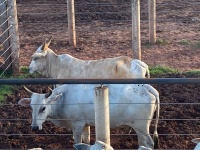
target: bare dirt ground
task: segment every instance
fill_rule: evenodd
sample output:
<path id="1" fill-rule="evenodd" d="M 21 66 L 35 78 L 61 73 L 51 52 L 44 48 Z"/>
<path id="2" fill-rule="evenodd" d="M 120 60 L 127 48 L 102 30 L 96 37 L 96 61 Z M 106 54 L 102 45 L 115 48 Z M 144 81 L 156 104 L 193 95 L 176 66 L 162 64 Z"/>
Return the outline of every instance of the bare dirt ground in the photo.
<path id="1" fill-rule="evenodd" d="M 48 5 L 42 5 L 46 2 L 42 0 L 32 1 L 27 0 L 25 1 L 18 0 L 19 26 L 21 54 L 21 61 L 23 66 L 28 66 L 30 62 L 30 58 L 36 49 L 49 35 L 53 35 L 53 40 L 50 46 L 57 54 L 68 53 L 80 59 L 95 59 L 125 55 L 132 57 L 131 42 L 131 18 L 129 1 L 115 0 L 101 1 L 105 3 L 110 3 L 110 7 L 103 7 L 97 4 L 88 6 L 84 3 L 93 3 L 97 1 L 76 0 L 76 11 L 80 13 L 76 18 L 77 26 L 77 47 L 70 46 L 66 40 L 68 40 L 66 19 L 66 3 L 63 1 L 49 1 Z M 148 45 L 147 5 L 145 0 L 141 0 L 141 15 L 142 60 L 151 66 L 167 66 L 184 71 L 188 70 L 199 69 L 200 65 L 200 47 L 199 32 L 200 28 L 198 18 L 199 14 L 194 12 L 199 10 L 198 0 L 194 0 L 189 3 L 185 0 L 179 1 L 180 0 L 168 1 L 160 0 L 157 4 L 157 31 L 158 43 L 154 45 Z M 160 119 L 158 129 L 160 140 L 160 149 L 193 149 L 195 145 L 190 141 L 195 137 L 200 137 L 200 109 L 199 105 L 200 97 L 200 85 L 157 84 L 159 85 L 153 85 L 160 93 L 161 106 Z M 0 109 L 0 149 L 24 149 L 38 147 L 49 149 L 71 149 L 73 144 L 73 139 L 69 136 L 70 132 L 65 129 L 57 127 L 49 122 L 45 123 L 42 131 L 37 132 L 31 131 L 31 113 L 30 108 L 23 108 L 16 103 L 21 99 L 28 96 L 21 86 L 16 86 L 13 95 L 7 97 L 6 102 Z M 137 139 L 133 130 L 129 135 L 122 135 L 124 131 L 111 130 L 111 145 L 116 149 L 137 149 Z M 33 91 L 41 93 L 45 93 L 47 89 L 47 85 L 30 85 L 29 88 Z M 197 76 L 186 76 L 182 74 L 176 75 L 168 75 L 160 77 L 176 77 L 180 78 L 191 77 L 199 77 Z M 108 13 L 101 15 L 94 15 L 94 12 L 111 12 L 116 11 L 122 12 L 116 14 Z M 92 137 L 91 144 L 95 142 L 94 129 L 92 127 Z M 93 14 L 83 15 L 84 12 L 93 12 Z M 152 121 L 151 134 L 154 128 L 154 123 Z M 65 4 L 58 7 L 57 3 Z M 116 21 L 101 21 L 107 19 Z M 62 12 L 62 15 L 58 15 L 57 12 Z M 42 15 L 36 14 L 42 12 Z M 121 4 L 127 3 L 126 6 Z"/>

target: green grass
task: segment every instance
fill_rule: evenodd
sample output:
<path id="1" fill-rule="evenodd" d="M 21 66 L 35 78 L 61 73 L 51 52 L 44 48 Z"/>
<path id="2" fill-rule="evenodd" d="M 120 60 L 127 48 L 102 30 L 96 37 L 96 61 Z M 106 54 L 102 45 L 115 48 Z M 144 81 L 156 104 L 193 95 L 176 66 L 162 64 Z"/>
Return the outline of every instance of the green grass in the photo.
<path id="1" fill-rule="evenodd" d="M 200 41 L 196 42 L 194 44 L 195 49 L 196 48 L 200 48 Z"/>
<path id="2" fill-rule="evenodd" d="M 170 42 L 165 39 L 158 38 L 156 41 L 157 44 L 161 45 L 165 45 L 170 44 L 168 43 Z"/>
<path id="3" fill-rule="evenodd" d="M 188 45 L 192 43 L 188 40 L 184 39 L 179 42 L 181 45 Z"/>
<path id="4" fill-rule="evenodd" d="M 13 86 L 7 85 L 0 85 L 0 103 L 4 103 L 6 96 L 7 96 L 11 95 L 13 90 Z"/>
<path id="5" fill-rule="evenodd" d="M 159 66 L 154 66 L 156 67 L 151 67 L 149 68 L 150 72 L 150 75 L 155 76 L 161 75 L 174 74 L 180 74 L 181 72 L 177 70 L 172 68 Z"/>
<path id="6" fill-rule="evenodd" d="M 187 71 L 182 74 L 186 75 L 188 77 L 193 76 L 191 77 L 196 77 L 196 78 L 200 77 L 200 70 L 190 70 L 192 71 Z"/>
<path id="7" fill-rule="evenodd" d="M 0 78 L 3 79 L 15 78 L 19 79 L 28 78 L 36 78 L 40 76 L 40 75 L 36 73 L 32 75 L 30 73 L 29 75 L 28 67 L 22 67 L 19 75 L 13 75 L 13 72 L 11 71 L 7 71 L 4 73 L 0 72 L 0 74 L 2 74 L 2 76 Z M 12 94 L 14 87 L 15 86 L 9 85 L 0 85 L 0 103 L 3 103 L 6 97 L 7 96 L 12 95 Z"/>

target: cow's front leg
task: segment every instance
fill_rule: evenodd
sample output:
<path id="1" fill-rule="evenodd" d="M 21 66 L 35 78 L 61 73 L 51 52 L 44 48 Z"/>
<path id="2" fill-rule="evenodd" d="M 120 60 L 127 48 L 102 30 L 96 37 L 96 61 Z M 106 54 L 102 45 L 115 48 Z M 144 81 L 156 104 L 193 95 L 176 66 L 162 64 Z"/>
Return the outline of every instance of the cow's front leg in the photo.
<path id="1" fill-rule="evenodd" d="M 82 143 L 82 136 L 83 130 L 85 126 L 85 124 L 81 123 L 77 124 L 72 125 L 73 136 L 74 138 L 74 143 Z"/>

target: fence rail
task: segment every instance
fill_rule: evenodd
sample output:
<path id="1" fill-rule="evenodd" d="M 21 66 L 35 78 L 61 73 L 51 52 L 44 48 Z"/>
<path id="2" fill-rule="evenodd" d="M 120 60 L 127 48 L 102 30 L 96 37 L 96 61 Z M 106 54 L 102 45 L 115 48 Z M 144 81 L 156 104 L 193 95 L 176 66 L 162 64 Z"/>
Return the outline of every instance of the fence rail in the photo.
<path id="1" fill-rule="evenodd" d="M 134 79 L 49 79 L 43 78 L 45 79 L 0 79 L 0 84 L 16 85 L 29 84 L 200 84 L 200 78 L 150 78 L 142 79 L 144 78 Z"/>

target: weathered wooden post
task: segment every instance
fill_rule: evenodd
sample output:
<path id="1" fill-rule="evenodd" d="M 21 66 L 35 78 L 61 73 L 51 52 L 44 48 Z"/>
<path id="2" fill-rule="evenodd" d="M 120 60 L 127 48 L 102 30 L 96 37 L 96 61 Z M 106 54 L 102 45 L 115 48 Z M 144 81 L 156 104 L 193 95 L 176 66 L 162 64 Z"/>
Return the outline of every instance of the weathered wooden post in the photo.
<path id="1" fill-rule="evenodd" d="M 3 65 L 5 66 L 0 69 L 5 69 L 9 70 L 11 69 L 11 65 L 9 64 L 13 61 L 12 60 L 10 56 L 10 44 L 9 39 L 10 41 L 9 30 L 10 26 L 8 24 L 8 20 L 12 17 L 8 16 L 8 11 L 12 8 L 8 8 L 7 5 L 7 1 L 3 0 L 0 0 L 0 30 L 0 55 L 4 57 L 4 62 L 0 62 L 2 63 L 0 65 L 3 66 Z"/>
<path id="2" fill-rule="evenodd" d="M 138 59 L 141 60 L 141 46 L 140 31 L 140 0 L 131 0 L 132 12 L 132 41 L 133 57 L 134 59 Z"/>
<path id="3" fill-rule="evenodd" d="M 95 126 L 96 140 L 99 140 L 105 143 L 110 145 L 110 121 L 109 108 L 108 87 L 105 86 L 95 87 Z"/>
<path id="4" fill-rule="evenodd" d="M 10 36 L 11 36 L 10 40 L 11 48 L 12 67 L 14 73 L 19 73 L 20 69 L 20 55 L 19 38 L 18 28 L 17 11 L 16 0 L 8 0 L 8 7 L 12 7 L 11 8 L 8 12 L 8 13 L 11 18 L 9 20 L 9 24 L 11 27 L 9 31 Z"/>
<path id="5" fill-rule="evenodd" d="M 76 38 L 75 23 L 75 17 L 74 4 L 74 0 L 67 0 L 67 7 L 68 11 L 67 9 L 68 19 L 68 26 L 69 40 L 69 44 L 75 46 L 76 46 Z"/>
<path id="6" fill-rule="evenodd" d="M 148 0 L 149 16 L 149 43 L 154 44 L 156 41 L 156 1 L 154 0 Z"/>

